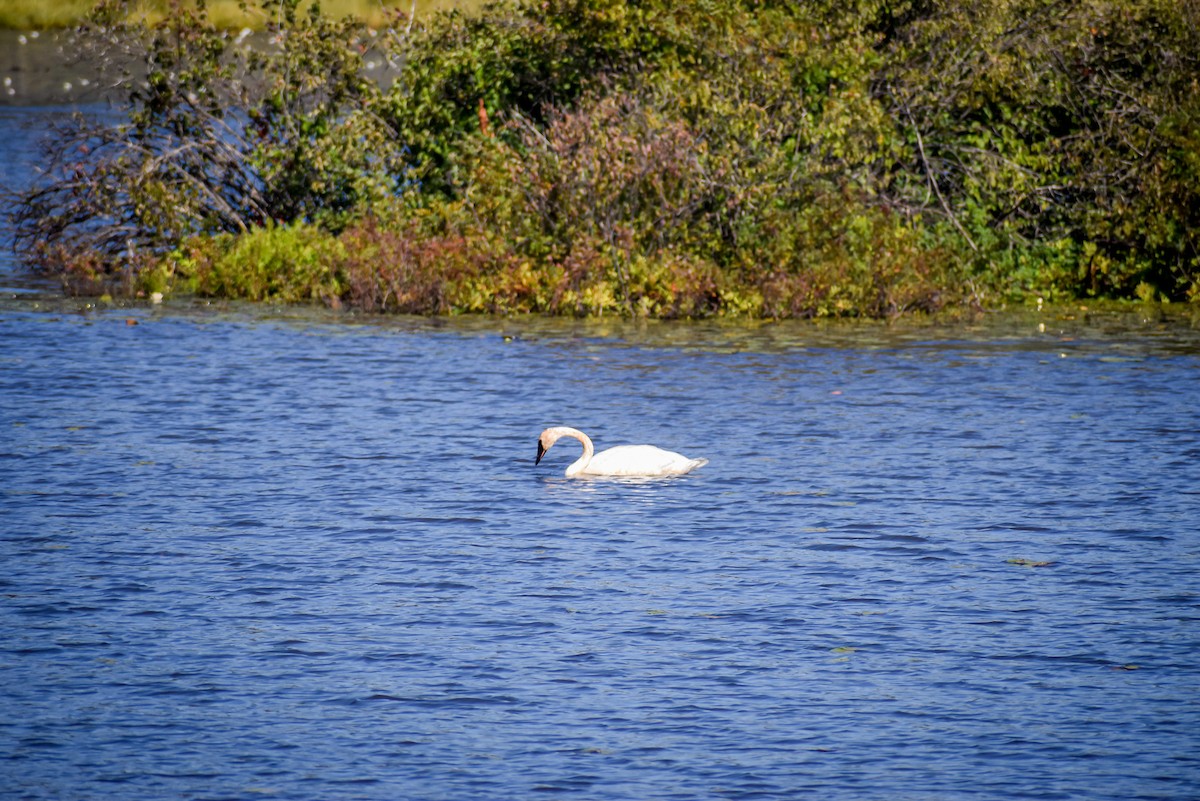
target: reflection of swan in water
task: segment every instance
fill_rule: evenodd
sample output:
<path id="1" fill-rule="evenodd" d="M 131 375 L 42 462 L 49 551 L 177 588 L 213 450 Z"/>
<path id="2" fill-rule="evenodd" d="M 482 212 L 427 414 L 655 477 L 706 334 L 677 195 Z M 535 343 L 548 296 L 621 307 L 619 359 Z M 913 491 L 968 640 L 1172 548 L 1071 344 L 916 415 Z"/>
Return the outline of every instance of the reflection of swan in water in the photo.
<path id="1" fill-rule="evenodd" d="M 539 437 L 536 465 L 548 451 L 561 437 L 573 437 L 583 444 L 583 452 L 580 458 L 566 468 L 565 475 L 571 477 L 583 475 L 606 476 L 666 476 L 683 474 L 709 463 L 705 458 L 690 459 L 680 454 L 649 445 L 627 445 L 610 448 L 595 455 L 593 443 L 587 435 L 576 429 L 564 426 L 546 428 Z"/>

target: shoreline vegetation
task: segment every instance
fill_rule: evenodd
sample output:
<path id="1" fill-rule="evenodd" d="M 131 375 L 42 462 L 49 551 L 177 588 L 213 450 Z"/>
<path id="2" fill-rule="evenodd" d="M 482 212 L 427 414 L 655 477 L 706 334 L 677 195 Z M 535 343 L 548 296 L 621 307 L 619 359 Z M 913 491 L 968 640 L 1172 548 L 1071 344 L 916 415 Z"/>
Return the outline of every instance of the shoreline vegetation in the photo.
<path id="1" fill-rule="evenodd" d="M 136 3 L 107 0 L 81 25 L 79 58 L 107 70 L 128 104 L 128 121 L 116 126 L 82 118 L 47 139 L 46 174 L 8 204 L 20 256 L 76 293 L 139 296 L 176 293 L 424 314 L 483 312 L 683 318 L 890 317 L 906 313 L 981 309 L 1034 300 L 1123 299 L 1200 303 L 1200 4 L 1163 0 L 1031 0 L 942 2 L 713 0 L 703 4 L 601 0 L 500 2 L 411 16 L 395 8 L 384 23 L 314 12 L 292 0 L 260 0 L 265 40 L 249 48 L 202 4 L 176 4 L 160 22 L 142 23 Z M 365 77 L 380 60 L 390 67 L 390 83 Z"/>

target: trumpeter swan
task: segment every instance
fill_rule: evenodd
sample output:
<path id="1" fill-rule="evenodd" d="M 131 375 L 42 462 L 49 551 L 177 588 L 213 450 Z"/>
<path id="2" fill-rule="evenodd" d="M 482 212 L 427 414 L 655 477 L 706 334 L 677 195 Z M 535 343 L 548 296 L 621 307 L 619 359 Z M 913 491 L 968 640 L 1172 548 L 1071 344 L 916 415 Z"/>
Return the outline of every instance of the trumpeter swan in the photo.
<path id="1" fill-rule="evenodd" d="M 567 467 L 564 475 L 571 477 L 583 475 L 600 476 L 666 476 L 683 474 L 709 463 L 705 458 L 691 459 L 680 454 L 649 445 L 627 445 L 610 448 L 596 454 L 591 440 L 585 433 L 570 427 L 559 426 L 546 429 L 540 434 L 535 465 L 539 463 L 547 451 L 563 436 L 578 439 L 583 444 L 583 452 L 580 458 Z"/>

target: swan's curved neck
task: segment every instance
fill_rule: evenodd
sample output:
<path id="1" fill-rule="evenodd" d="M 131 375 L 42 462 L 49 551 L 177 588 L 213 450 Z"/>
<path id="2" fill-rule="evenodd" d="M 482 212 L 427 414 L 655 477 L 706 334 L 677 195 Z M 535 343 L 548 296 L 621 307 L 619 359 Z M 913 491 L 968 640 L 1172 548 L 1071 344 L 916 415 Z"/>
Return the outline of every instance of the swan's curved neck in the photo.
<path id="1" fill-rule="evenodd" d="M 594 454 L 594 447 L 592 442 L 586 434 L 579 430 L 563 426 L 560 430 L 559 436 L 571 437 L 581 441 L 583 448 L 582 455 L 565 470 L 565 476 L 574 476 L 584 471 L 590 462 Z"/>

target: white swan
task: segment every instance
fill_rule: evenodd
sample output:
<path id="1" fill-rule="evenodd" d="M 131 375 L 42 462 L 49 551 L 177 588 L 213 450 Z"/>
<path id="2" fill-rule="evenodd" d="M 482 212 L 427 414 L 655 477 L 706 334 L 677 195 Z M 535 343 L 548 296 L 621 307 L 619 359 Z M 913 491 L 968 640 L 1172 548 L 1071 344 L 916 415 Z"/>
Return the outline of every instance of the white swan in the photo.
<path id="1" fill-rule="evenodd" d="M 583 444 L 583 452 L 580 458 L 567 467 L 564 475 L 571 477 L 583 475 L 602 476 L 666 476 L 683 474 L 709 463 L 705 458 L 690 459 L 678 453 L 647 445 L 627 445 L 610 448 L 595 455 L 593 443 L 587 435 L 576 429 L 564 426 L 546 428 L 540 435 L 535 465 L 539 463 L 547 451 L 563 436 L 578 439 Z"/>

